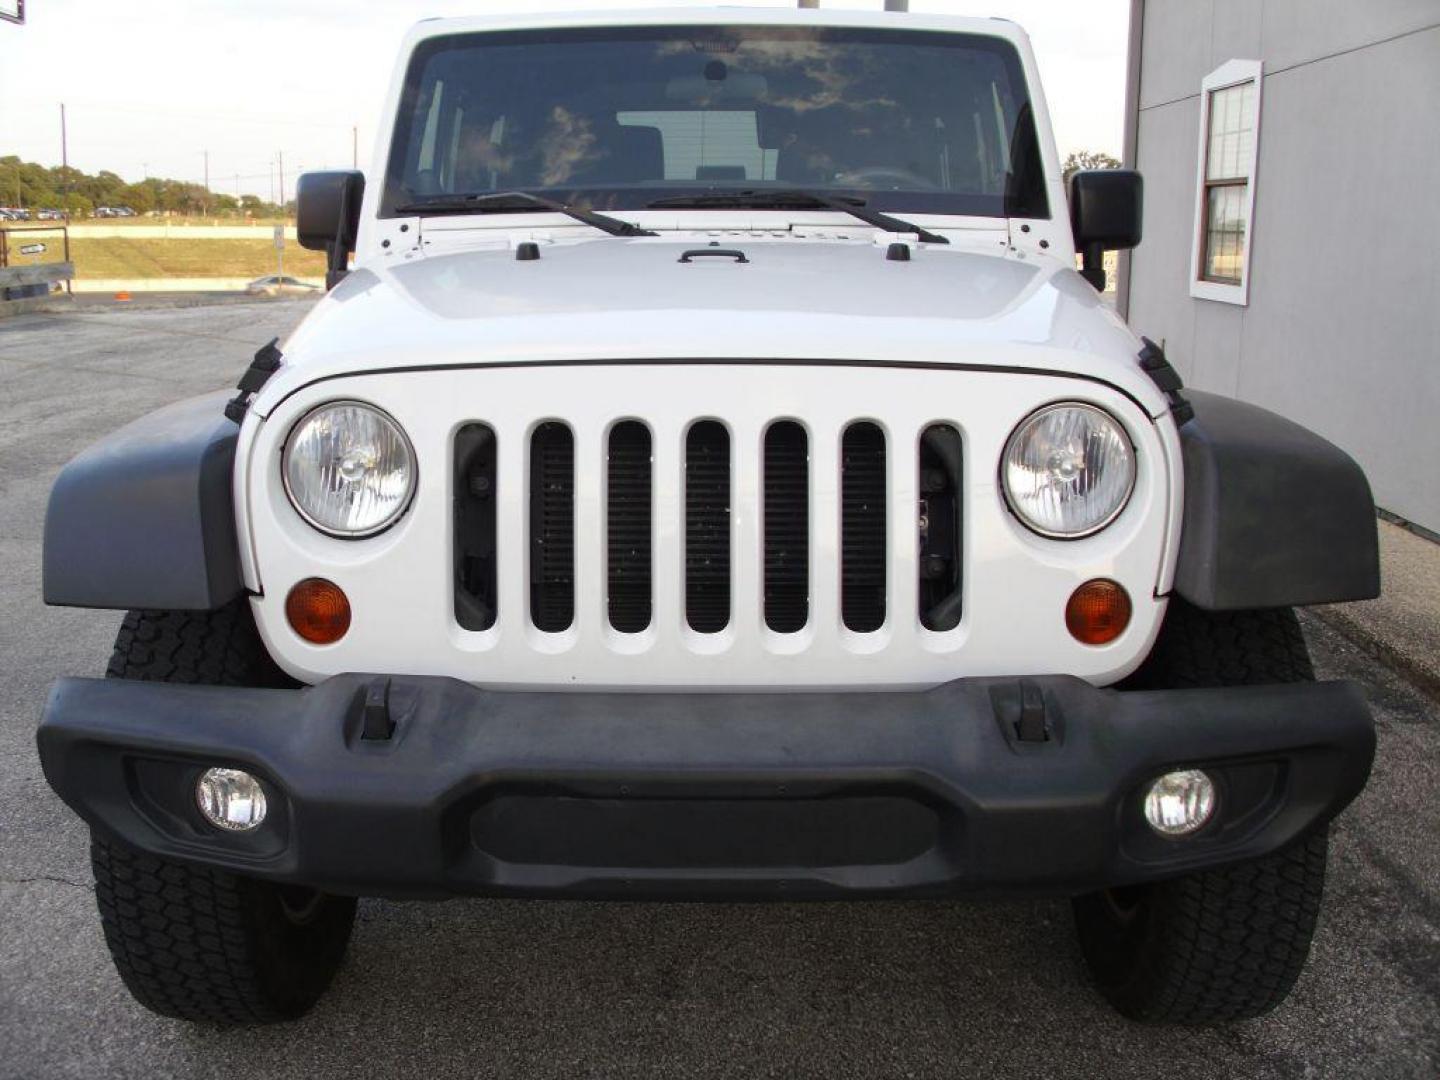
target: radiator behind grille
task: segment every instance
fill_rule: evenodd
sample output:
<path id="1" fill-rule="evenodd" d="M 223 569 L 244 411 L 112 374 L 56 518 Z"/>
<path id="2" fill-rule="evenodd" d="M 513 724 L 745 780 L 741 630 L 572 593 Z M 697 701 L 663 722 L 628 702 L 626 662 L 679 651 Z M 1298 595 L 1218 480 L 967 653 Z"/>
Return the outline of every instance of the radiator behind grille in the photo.
<path id="1" fill-rule="evenodd" d="M 852 632 L 863 633 L 879 630 L 886 616 L 887 519 L 886 445 L 884 433 L 872 422 L 857 422 L 846 427 L 842 443 L 842 508 L 841 605 L 843 622 Z"/>
<path id="2" fill-rule="evenodd" d="M 720 422 L 706 420 L 691 426 L 686 441 L 685 503 L 686 509 L 685 547 L 686 615 L 689 626 L 699 633 L 718 633 L 728 624 L 730 609 L 730 503 L 731 491 L 729 434 Z"/>
<path id="3" fill-rule="evenodd" d="M 767 626 L 775 632 L 787 633 L 801 630 L 808 620 L 809 600 L 809 486 L 808 443 L 804 428 L 792 421 L 778 421 L 767 429 L 764 445 L 764 611 Z"/>
<path id="4" fill-rule="evenodd" d="M 531 619 L 536 628 L 548 632 L 560 632 L 570 627 L 574 614 L 574 440 L 570 429 L 562 423 L 548 422 L 538 426 L 532 436 L 531 457 Z"/>
<path id="5" fill-rule="evenodd" d="M 607 486 L 607 586 L 609 622 L 615 630 L 627 633 L 639 633 L 649 626 L 652 615 L 652 448 L 650 431 L 639 421 L 625 421 L 615 426 L 609 435 Z"/>

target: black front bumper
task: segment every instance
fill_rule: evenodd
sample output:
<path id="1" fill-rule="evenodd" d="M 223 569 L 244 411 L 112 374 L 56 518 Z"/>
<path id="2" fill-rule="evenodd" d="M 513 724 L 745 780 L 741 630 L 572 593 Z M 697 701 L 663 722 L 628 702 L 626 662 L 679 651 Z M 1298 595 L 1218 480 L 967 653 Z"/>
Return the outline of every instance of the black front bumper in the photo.
<path id="1" fill-rule="evenodd" d="M 969 679 L 914 693 L 700 694 L 497 693 L 441 678 L 344 675 L 300 691 L 200 687 L 92 679 L 63 679 L 53 688 L 37 738 L 46 777 L 63 799 L 90 824 L 148 852 L 343 893 L 397 896 L 491 895 L 805 897 L 1077 892 L 1146 880 L 1265 854 L 1342 810 L 1365 785 L 1374 753 L 1373 723 L 1360 691 L 1348 682 L 1133 694 L 1096 689 L 1075 678 Z M 1214 819 L 1191 839 L 1162 840 L 1142 820 L 1141 795 L 1151 777 L 1185 765 L 1205 768 L 1216 780 L 1220 799 Z M 204 822 L 194 804 L 195 779 L 211 764 L 245 768 L 265 781 L 270 810 L 264 825 L 250 834 L 222 834 Z"/>

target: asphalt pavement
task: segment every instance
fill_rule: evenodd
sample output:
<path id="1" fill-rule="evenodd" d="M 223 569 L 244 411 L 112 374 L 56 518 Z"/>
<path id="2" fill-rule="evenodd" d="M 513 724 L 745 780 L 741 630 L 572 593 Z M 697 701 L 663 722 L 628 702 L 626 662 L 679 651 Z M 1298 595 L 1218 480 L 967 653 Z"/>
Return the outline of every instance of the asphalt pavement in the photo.
<path id="1" fill-rule="evenodd" d="M 1435 1077 L 1440 1074 L 1440 714 L 1434 686 L 1328 617 L 1305 617 L 1319 674 L 1365 683 L 1379 720 L 1379 758 L 1368 791 L 1334 826 L 1328 896 L 1312 959 L 1289 1003 L 1267 1018 L 1231 1026 L 1189 1030 L 1139 1027 L 1114 1016 L 1086 984 L 1065 903 L 701 904 L 458 901 L 422 904 L 363 901 L 349 957 L 330 992 L 307 1019 L 264 1030 L 222 1030 L 159 1019 L 133 1003 L 113 971 L 101 935 L 88 868 L 86 831 L 41 778 L 32 735 L 48 683 L 59 675 L 102 673 L 120 615 L 45 608 L 40 601 L 40 539 L 47 489 L 60 466 L 92 439 L 165 402 L 233 384 L 256 348 L 303 317 L 305 302 L 20 316 L 0 322 L 0 745 L 0 1077 L 273 1077 L 918 1077 Z"/>

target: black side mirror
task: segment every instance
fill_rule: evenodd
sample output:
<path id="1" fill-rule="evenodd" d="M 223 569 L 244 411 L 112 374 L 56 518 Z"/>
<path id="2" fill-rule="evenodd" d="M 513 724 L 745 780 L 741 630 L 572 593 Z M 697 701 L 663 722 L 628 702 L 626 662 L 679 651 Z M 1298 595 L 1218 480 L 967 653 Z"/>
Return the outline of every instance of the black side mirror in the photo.
<path id="1" fill-rule="evenodd" d="M 1104 289 L 1103 253 L 1107 250 L 1131 249 L 1141 242 L 1143 181 L 1140 173 L 1133 170 L 1111 169 L 1078 171 L 1071 176 L 1069 187 L 1069 207 L 1076 251 L 1082 255 L 1082 276 L 1099 291 Z"/>
<path id="2" fill-rule="evenodd" d="M 364 185 L 363 173 L 356 171 L 320 171 L 301 174 L 297 184 L 297 236 L 301 246 L 310 250 L 323 250 L 327 252 L 326 288 L 331 288 L 346 276 L 349 253 L 355 249 Z"/>

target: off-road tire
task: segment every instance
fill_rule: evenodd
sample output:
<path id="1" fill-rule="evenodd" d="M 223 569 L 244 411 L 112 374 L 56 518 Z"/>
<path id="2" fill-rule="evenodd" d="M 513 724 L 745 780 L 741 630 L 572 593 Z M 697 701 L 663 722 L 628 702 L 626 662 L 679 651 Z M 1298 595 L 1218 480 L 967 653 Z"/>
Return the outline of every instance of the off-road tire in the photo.
<path id="1" fill-rule="evenodd" d="M 132 610 L 125 614 L 106 673 L 111 678 L 178 683 L 262 687 L 287 687 L 296 685 L 269 656 L 255 626 L 248 601 L 243 598 L 213 612 Z"/>
<path id="2" fill-rule="evenodd" d="M 1322 825 L 1268 856 L 1156 883 L 1092 893 L 1074 899 L 1073 907 L 1082 953 L 1098 989 L 1120 1013 L 1134 1020 L 1155 1023 L 1203 1024 L 1252 1018 L 1272 1010 L 1287 997 L 1307 959 L 1322 899 L 1327 855 L 1327 827 Z M 1175 597 L 1151 656 L 1124 689 L 1195 688 L 1309 681 L 1315 678 L 1304 639 L 1293 609 L 1207 613 Z"/>
<path id="3" fill-rule="evenodd" d="M 1171 598 L 1158 640 L 1143 665 L 1122 685 L 1122 689 L 1185 689 L 1314 681 L 1314 674 L 1306 643 L 1294 610 L 1289 608 L 1231 612 L 1206 612 L 1177 597 Z"/>
<path id="4" fill-rule="evenodd" d="M 123 982 L 139 1003 L 161 1015 L 224 1025 L 253 1025 L 293 1019 L 308 1011 L 330 983 L 342 959 L 355 918 L 356 899 L 288 887 L 142 853 L 97 831 L 92 834 L 91 852 L 97 902 L 108 947 Z M 286 679 L 265 652 L 244 600 L 214 613 L 135 611 L 125 617 L 107 673 L 109 677 L 185 683 L 258 686 L 283 685 Z"/>
<path id="5" fill-rule="evenodd" d="M 342 959 L 353 924 L 356 900 L 301 890 L 293 890 L 224 872 L 158 858 L 95 835 L 91 851 L 97 899 L 106 941 L 123 982 L 140 1004 L 161 1015 L 222 1025 L 256 1025 L 297 1018 L 309 1010 L 329 984 Z"/>

